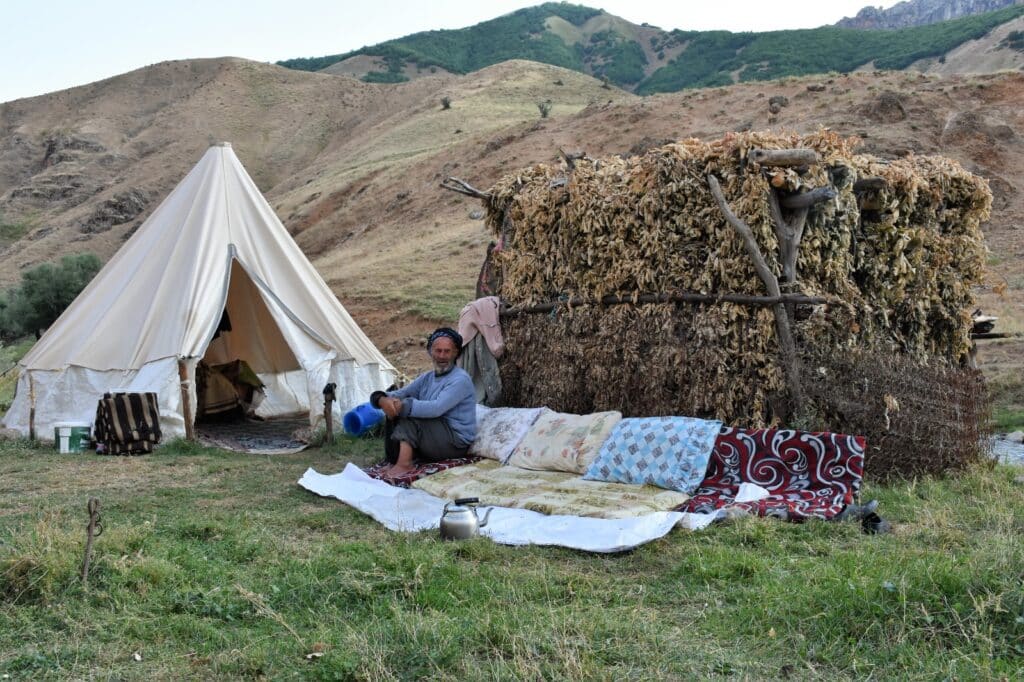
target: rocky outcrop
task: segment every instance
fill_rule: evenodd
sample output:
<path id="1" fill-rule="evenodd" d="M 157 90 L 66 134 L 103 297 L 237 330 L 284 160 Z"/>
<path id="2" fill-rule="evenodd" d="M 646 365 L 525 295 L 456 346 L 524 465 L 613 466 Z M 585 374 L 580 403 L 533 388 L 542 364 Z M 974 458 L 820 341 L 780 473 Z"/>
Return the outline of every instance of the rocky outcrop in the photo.
<path id="1" fill-rule="evenodd" d="M 104 146 L 95 141 L 78 135 L 60 133 L 49 136 L 45 141 L 45 151 L 40 167 L 45 168 L 68 161 L 78 160 L 78 152 L 97 153 L 105 151 Z"/>
<path id="2" fill-rule="evenodd" d="M 133 188 L 118 194 L 113 197 L 102 202 L 93 213 L 88 216 L 79 226 L 80 231 L 87 234 L 105 232 L 115 226 L 129 222 L 139 215 L 145 209 L 149 202 L 149 197 L 144 191 L 137 188 Z"/>
<path id="3" fill-rule="evenodd" d="M 864 7 L 854 18 L 845 17 L 834 25 L 841 27 L 859 29 L 898 29 L 925 25 L 972 15 L 980 14 L 1001 9 L 1016 4 L 1024 4 L 1024 0 L 906 0 L 887 9 L 871 6 Z"/>
<path id="4" fill-rule="evenodd" d="M 102 189 L 102 185 L 81 173 L 48 173 L 34 176 L 28 185 L 12 189 L 4 203 L 15 203 L 37 209 L 49 207 L 56 202 L 62 202 L 66 209 L 82 203 Z"/>

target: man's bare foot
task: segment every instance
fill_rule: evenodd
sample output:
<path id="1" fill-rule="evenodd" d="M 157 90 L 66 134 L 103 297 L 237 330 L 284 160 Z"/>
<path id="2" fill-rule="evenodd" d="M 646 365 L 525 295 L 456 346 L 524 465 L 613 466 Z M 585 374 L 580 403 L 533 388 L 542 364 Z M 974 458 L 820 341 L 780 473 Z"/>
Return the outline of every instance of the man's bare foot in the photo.
<path id="1" fill-rule="evenodd" d="M 394 464 L 385 473 L 386 476 L 394 478 L 405 474 L 413 470 L 415 466 L 409 465 Z"/>

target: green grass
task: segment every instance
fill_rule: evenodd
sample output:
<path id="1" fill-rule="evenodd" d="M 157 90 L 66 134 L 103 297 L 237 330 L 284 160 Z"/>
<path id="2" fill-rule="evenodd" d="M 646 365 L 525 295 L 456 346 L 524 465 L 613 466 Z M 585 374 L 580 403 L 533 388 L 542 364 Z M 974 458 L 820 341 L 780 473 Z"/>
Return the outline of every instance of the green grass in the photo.
<path id="1" fill-rule="evenodd" d="M 485 540 L 443 544 L 434 533 L 394 534 L 337 501 L 316 497 L 294 485 L 307 467 L 336 473 L 350 460 L 365 465 L 379 453 L 380 441 L 343 439 L 330 448 L 272 457 L 228 453 L 177 441 L 146 457 L 124 459 L 59 455 L 23 442 L 0 442 L 0 674 L 15 679 L 208 679 L 212 678 L 407 679 L 689 679 L 713 677 L 748 679 L 1010 679 L 1019 675 L 1024 654 L 1024 491 L 1009 468 L 973 471 L 959 478 L 867 487 L 897 528 L 892 536 L 864 536 L 855 524 L 785 523 L 750 518 L 697 533 L 678 531 L 629 553 L 607 556 L 543 547 L 509 548 Z M 85 505 L 90 495 L 100 499 L 104 533 L 96 539 L 87 589 L 78 576 L 84 545 Z"/>
<path id="2" fill-rule="evenodd" d="M 988 379 L 988 386 L 993 403 L 993 425 L 995 432 L 1011 432 L 1024 429 L 1024 379 L 1017 370 L 1012 370 L 1001 376 Z"/>
<path id="3" fill-rule="evenodd" d="M 1024 431 L 1024 406 L 1014 406 L 1016 407 L 999 408 L 995 409 L 993 415 L 993 421 L 996 432 L 1005 432 Z"/>

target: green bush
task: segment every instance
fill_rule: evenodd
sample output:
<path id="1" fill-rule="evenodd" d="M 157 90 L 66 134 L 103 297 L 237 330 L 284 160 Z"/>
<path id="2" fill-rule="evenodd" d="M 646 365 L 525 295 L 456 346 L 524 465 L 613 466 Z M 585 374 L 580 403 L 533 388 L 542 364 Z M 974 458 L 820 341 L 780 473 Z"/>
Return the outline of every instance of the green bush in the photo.
<path id="1" fill-rule="evenodd" d="M 388 71 L 383 72 L 369 72 L 364 75 L 361 80 L 368 83 L 396 83 L 405 82 L 409 80 L 404 74 Z"/>
<path id="2" fill-rule="evenodd" d="M 37 335 L 55 321 L 102 267 L 99 259 L 92 253 L 65 255 L 58 265 L 46 263 L 23 273 L 20 286 L 0 294 L 0 336 L 9 339 L 26 333 Z"/>

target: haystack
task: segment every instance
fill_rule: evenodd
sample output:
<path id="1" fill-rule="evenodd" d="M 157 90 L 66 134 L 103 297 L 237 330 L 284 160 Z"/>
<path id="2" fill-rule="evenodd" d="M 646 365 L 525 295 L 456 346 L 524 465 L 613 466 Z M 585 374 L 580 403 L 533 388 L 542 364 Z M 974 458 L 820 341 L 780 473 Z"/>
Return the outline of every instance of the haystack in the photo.
<path id="1" fill-rule="evenodd" d="M 891 161 L 855 153 L 856 142 L 824 130 L 805 136 L 758 132 L 730 134 L 718 141 L 683 140 L 631 158 L 568 158 L 558 165 L 539 164 L 505 176 L 486 193 L 487 221 L 502 247 L 493 257 L 501 275 L 500 296 L 510 309 L 502 324 L 507 346 L 500 365 L 506 400 L 512 405 L 544 405 L 577 414 L 616 408 L 628 416 L 683 414 L 719 418 L 732 425 L 754 427 L 792 423 L 800 417 L 799 375 L 793 354 L 819 357 L 867 349 L 898 354 L 919 363 L 958 367 L 970 350 L 972 287 L 981 281 L 985 252 L 980 224 L 990 215 L 991 195 L 986 182 L 947 158 L 912 156 Z M 790 335 L 789 350 L 779 343 Z M 724 204 L 714 196 L 717 184 Z"/>

